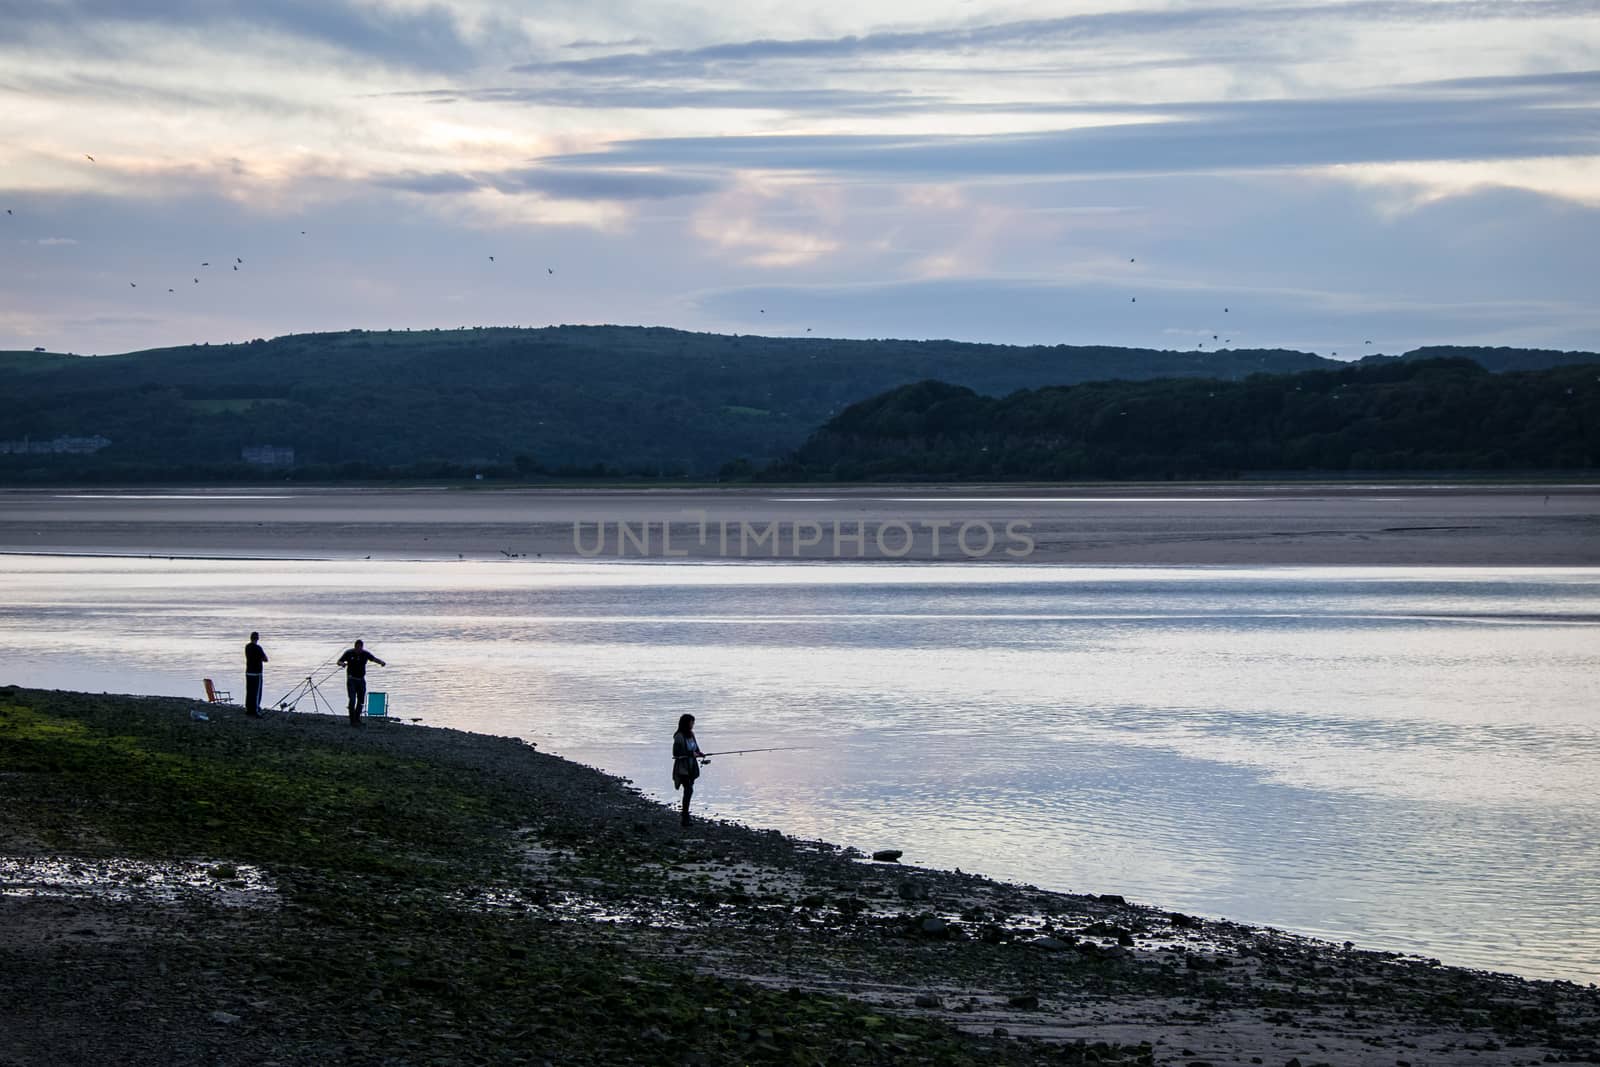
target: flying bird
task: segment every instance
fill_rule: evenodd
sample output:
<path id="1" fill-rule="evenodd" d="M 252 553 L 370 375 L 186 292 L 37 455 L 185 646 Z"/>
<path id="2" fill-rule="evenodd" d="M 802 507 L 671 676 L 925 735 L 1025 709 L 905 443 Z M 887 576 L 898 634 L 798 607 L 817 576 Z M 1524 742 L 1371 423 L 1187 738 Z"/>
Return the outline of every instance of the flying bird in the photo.
<path id="1" fill-rule="evenodd" d="M 130 287 L 136 287 L 136 283 L 134 283 L 130 282 Z"/>
<path id="2" fill-rule="evenodd" d="M 169 287 L 167 291 L 171 293 L 176 291 L 174 289 Z"/>
<path id="3" fill-rule="evenodd" d="M 242 258 L 240 258 L 236 257 L 236 263 L 242 264 Z"/>
<path id="4" fill-rule="evenodd" d="M 238 265 L 233 265 L 232 270 L 236 272 L 238 269 Z"/>
<path id="5" fill-rule="evenodd" d="M 94 156 L 85 153 L 85 158 L 91 162 L 95 162 Z"/>
<path id="6" fill-rule="evenodd" d="M 1130 263 L 1134 263 L 1136 261 L 1134 257 L 1130 257 L 1129 261 Z"/>
<path id="7" fill-rule="evenodd" d="M 13 214 L 12 210 L 8 208 L 6 212 L 8 216 L 9 216 Z"/>
<path id="8" fill-rule="evenodd" d="M 1134 297 L 1130 299 L 1130 302 L 1136 302 L 1136 297 Z"/>
<path id="9" fill-rule="evenodd" d="M 193 279 L 193 280 L 195 284 L 198 284 L 198 279 L 197 277 Z"/>
<path id="10" fill-rule="evenodd" d="M 547 268 L 547 274 L 553 275 L 554 271 L 553 272 L 553 268 Z"/>
<path id="11" fill-rule="evenodd" d="M 204 267 L 209 267 L 209 262 L 202 262 L 201 266 Z"/>
<path id="12" fill-rule="evenodd" d="M 494 262 L 495 258 L 492 254 L 488 258 L 490 262 Z"/>
<path id="13" fill-rule="evenodd" d="M 1225 314 L 1229 312 L 1229 308 L 1225 307 L 1224 310 Z"/>

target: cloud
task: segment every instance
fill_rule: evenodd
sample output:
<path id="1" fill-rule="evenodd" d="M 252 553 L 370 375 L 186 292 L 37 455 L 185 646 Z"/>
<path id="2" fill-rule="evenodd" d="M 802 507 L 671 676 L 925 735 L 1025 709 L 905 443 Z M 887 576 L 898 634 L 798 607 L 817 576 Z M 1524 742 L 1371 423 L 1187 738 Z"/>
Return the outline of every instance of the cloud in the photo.
<path id="1" fill-rule="evenodd" d="M 1116 0 L 1090 13 L 1038 19 L 993 13 L 1090 10 L 1090 4 L 759 5 L 736 10 L 695 0 L 664 13 L 638 1 L 553 0 L 533 10 L 504 0 L 0 0 L 0 103 L 9 133 L 0 146 L 0 183 L 18 214 L 0 249 L 0 308 L 50 315 L 52 348 L 97 349 L 341 327 L 509 321 L 633 321 L 739 332 L 788 324 L 820 334 L 1143 343 L 1204 338 L 1184 303 L 1193 294 L 1236 292 L 1257 304 L 1259 332 L 1234 341 L 1345 348 L 1363 300 L 1417 340 L 1497 340 L 1590 348 L 1600 339 L 1591 293 L 1600 224 L 1600 70 L 1600 0 Z M 193 284 L 190 263 L 232 248 L 250 269 Z M 1121 281 L 1146 285 L 1137 302 L 1172 314 L 1134 319 Z M 72 233 L 94 252 L 37 243 Z M 91 321 L 104 308 L 153 318 Z M 758 278 L 786 284 L 758 292 L 736 289 Z"/>
<path id="2" fill-rule="evenodd" d="M 872 113 L 897 114 L 915 110 L 930 110 L 961 106 L 947 97 L 899 90 L 864 90 L 781 87 L 692 87 L 670 84 L 577 85 L 521 86 L 408 91 L 388 95 L 423 99 L 442 104 L 461 102 L 594 109 L 687 109 L 772 110 L 819 114 Z"/>
<path id="3" fill-rule="evenodd" d="M 824 38 L 762 39 L 721 43 L 695 48 L 624 52 L 573 60 L 525 63 L 512 69 L 522 73 L 562 72 L 614 78 L 674 75 L 789 61 L 869 61 L 875 58 L 930 53 L 949 55 L 1001 49 L 1038 50 L 1122 38 L 1190 35 L 1203 30 L 1248 28 L 1267 33 L 1275 27 L 1298 27 L 1314 21 L 1433 24 L 1451 21 L 1483 21 L 1579 18 L 1600 14 L 1600 5 L 1590 0 L 1431 0 L 1426 4 L 1399 0 L 1358 0 L 1344 3 L 1245 5 L 1121 10 L 1051 18 L 872 33 Z"/>
<path id="4" fill-rule="evenodd" d="M 483 180 L 465 174 L 450 172 L 436 172 L 432 173 L 409 171 L 396 174 L 382 175 L 372 179 L 374 185 L 401 191 L 429 195 L 468 193 L 484 188 L 485 184 Z"/>
<path id="5" fill-rule="evenodd" d="M 954 94 L 869 86 L 851 88 L 774 85 L 711 86 L 667 81 L 656 83 L 593 83 L 580 80 L 561 84 L 413 90 L 382 94 L 390 98 L 417 99 L 437 104 L 471 103 L 590 109 L 681 110 L 770 110 L 801 114 L 894 116 L 916 113 L 1032 115 L 1124 115 L 1161 117 L 1186 112 L 1204 114 L 1224 105 L 1220 102 L 1178 101 L 1143 103 L 1103 100 L 993 99 L 962 99 Z M 1527 75 L 1489 76 L 1416 82 L 1390 87 L 1390 93 L 1538 95 L 1548 102 L 1560 100 L 1578 104 L 1589 102 L 1600 85 L 1600 70 Z M 1244 57 L 1210 55 L 1202 57 L 1166 57 L 1134 61 L 1074 63 L 1072 74 L 1122 72 L 1157 68 L 1166 70 L 1239 61 Z M 966 67 L 963 75 L 1017 74 L 1016 67 L 992 70 Z"/>
<path id="6" fill-rule="evenodd" d="M 0 85 L 0 90 L 36 101 L 45 97 L 99 103 L 112 99 L 136 100 L 146 108 L 156 104 L 165 109 L 193 112 L 202 109 L 221 112 L 269 114 L 280 118 L 293 117 L 330 116 L 333 109 L 325 102 L 291 98 L 273 91 L 244 91 L 237 88 L 194 84 L 188 87 L 158 84 L 149 77 L 109 77 L 104 75 L 76 72 L 68 74 L 24 74 Z"/>
<path id="7" fill-rule="evenodd" d="M 90 29 L 98 36 L 116 28 L 149 26 L 191 32 L 230 27 L 250 31 L 264 31 L 316 43 L 386 63 L 423 70 L 456 70 L 474 67 L 486 52 L 526 44 L 526 37 L 513 20 L 492 17 L 473 27 L 442 3 L 418 7 L 336 0 L 121 0 L 0 0 L 0 42 L 34 43 L 52 38 L 78 40 Z"/>
<path id="8" fill-rule="evenodd" d="M 561 47 L 566 49 L 577 50 L 612 48 L 632 48 L 641 47 L 649 42 L 644 38 L 637 36 L 607 40 L 585 39 L 579 39 L 568 42 Z"/>
<path id="9" fill-rule="evenodd" d="M 530 190 L 565 199 L 650 200 L 700 195 L 716 190 L 722 184 L 716 180 L 694 175 L 641 171 L 585 170 L 550 168 L 528 168 L 523 170 L 497 173 L 490 178 L 491 184 L 503 191 Z"/>
<path id="10" fill-rule="evenodd" d="M 1496 188 L 1530 190 L 1546 196 L 1600 208 L 1600 155 L 1585 157 L 1471 161 L 1380 163 L 1341 167 L 1332 173 L 1337 178 L 1376 188 L 1380 207 L 1391 215 L 1412 211 L 1428 203 Z"/>
<path id="11" fill-rule="evenodd" d="M 570 155 L 555 161 L 571 165 L 675 166 L 691 162 L 702 167 L 801 172 L 891 180 L 945 180 L 1240 171 L 1366 163 L 1509 159 L 1600 155 L 1600 111 L 1580 79 L 1545 87 L 1519 79 L 1516 93 L 1499 96 L 1441 91 L 1426 85 L 1346 97 L 1105 106 L 1107 113 L 1138 121 L 1035 132 L 964 135 L 835 134 L 660 138 L 623 141 L 603 151 Z"/>
<path id="12" fill-rule="evenodd" d="M 837 196 L 825 190 L 765 183 L 751 178 L 705 203 L 692 221 L 694 236 L 743 263 L 767 268 L 796 267 L 817 261 L 840 248 L 840 239 L 831 232 L 840 229 L 841 205 Z"/>
<path id="13" fill-rule="evenodd" d="M 655 171 L 530 167 L 482 173 L 438 172 L 406 172 L 376 177 L 373 183 L 386 188 L 426 195 L 448 195 L 493 190 L 506 194 L 530 192 L 558 199 L 630 201 L 635 200 L 655 200 L 700 195 L 715 191 L 722 184 L 719 180 L 690 174 L 677 174 Z"/>

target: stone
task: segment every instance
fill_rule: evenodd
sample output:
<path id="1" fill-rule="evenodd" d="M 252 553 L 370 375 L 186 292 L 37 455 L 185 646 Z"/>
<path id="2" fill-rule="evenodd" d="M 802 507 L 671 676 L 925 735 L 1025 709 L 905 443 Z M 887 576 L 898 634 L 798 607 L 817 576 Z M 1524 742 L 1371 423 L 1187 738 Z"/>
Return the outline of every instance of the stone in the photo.
<path id="1" fill-rule="evenodd" d="M 219 1010 L 210 1013 L 210 1019 L 214 1022 L 227 1025 L 235 1024 L 241 1021 L 241 1017 L 235 1014 Z"/>
<path id="2" fill-rule="evenodd" d="M 871 854 L 871 858 L 875 861 L 884 862 L 898 862 L 903 854 L 903 850 L 895 850 L 891 849 L 875 851 Z"/>
<path id="3" fill-rule="evenodd" d="M 912 881 L 904 881 L 898 887 L 898 895 L 905 900 L 925 900 L 929 898 L 929 892 L 926 886 Z"/>
<path id="4" fill-rule="evenodd" d="M 1010 1007 L 1027 1010 L 1038 1009 L 1040 1002 L 1038 996 L 1033 994 L 1024 994 L 1010 997 L 1007 1002 Z"/>
<path id="5" fill-rule="evenodd" d="M 916 997 L 914 1002 L 916 1007 L 925 1008 L 939 1009 L 943 1007 L 942 1001 L 938 996 L 924 992 Z"/>
<path id="6" fill-rule="evenodd" d="M 920 926 L 921 932 L 927 935 L 934 936 L 946 935 L 948 931 L 948 925 L 943 919 L 933 916 L 922 919 Z"/>
<path id="7" fill-rule="evenodd" d="M 1036 938 L 1029 943 L 1034 947 L 1051 952 L 1066 950 L 1069 946 L 1067 942 L 1049 935 Z"/>

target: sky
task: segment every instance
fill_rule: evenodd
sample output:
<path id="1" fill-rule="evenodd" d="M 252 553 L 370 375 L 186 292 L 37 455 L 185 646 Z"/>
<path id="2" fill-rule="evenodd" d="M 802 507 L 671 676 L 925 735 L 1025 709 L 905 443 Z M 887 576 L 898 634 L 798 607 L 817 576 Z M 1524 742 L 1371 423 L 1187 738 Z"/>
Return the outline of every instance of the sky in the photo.
<path id="1" fill-rule="evenodd" d="M 1163 0 L 1068 2 L 543 0 L 538 5 L 470 0 L 0 0 L 0 348 L 102 353 L 325 330 L 617 322 L 739 334 L 1146 346 L 1165 349 L 1286 347 L 1346 358 L 1437 343 L 1600 349 L 1600 0 Z"/>

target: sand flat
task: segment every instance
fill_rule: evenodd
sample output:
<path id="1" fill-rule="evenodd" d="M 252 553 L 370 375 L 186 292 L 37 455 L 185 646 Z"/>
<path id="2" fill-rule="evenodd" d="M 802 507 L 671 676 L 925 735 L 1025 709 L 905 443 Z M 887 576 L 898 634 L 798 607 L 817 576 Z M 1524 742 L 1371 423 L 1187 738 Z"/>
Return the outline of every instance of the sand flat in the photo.
<path id="1" fill-rule="evenodd" d="M 231 557 L 808 559 L 1102 563 L 1158 565 L 1600 565 L 1600 485 L 1441 484 L 1247 484 L 1094 486 L 882 486 L 698 489 L 438 489 L 260 488 L 0 491 L 0 551 Z"/>

